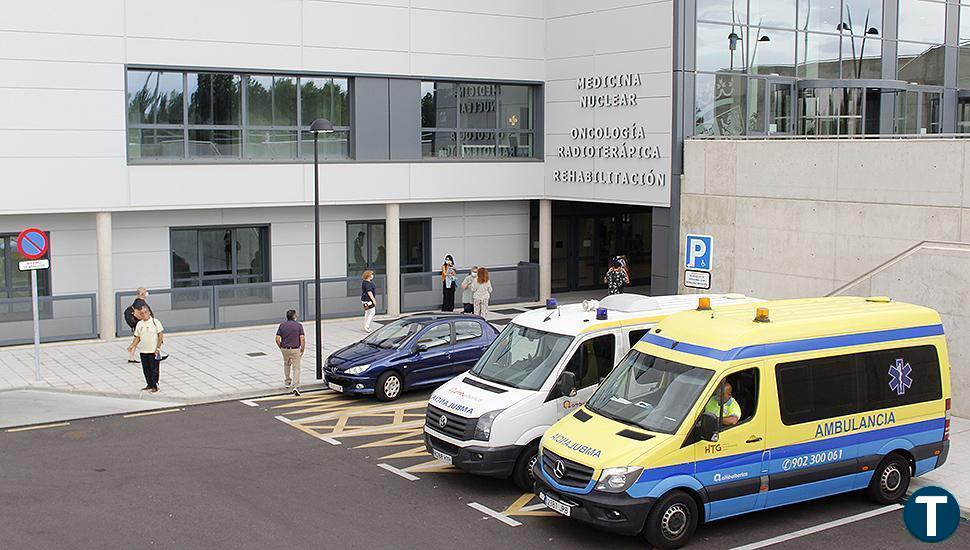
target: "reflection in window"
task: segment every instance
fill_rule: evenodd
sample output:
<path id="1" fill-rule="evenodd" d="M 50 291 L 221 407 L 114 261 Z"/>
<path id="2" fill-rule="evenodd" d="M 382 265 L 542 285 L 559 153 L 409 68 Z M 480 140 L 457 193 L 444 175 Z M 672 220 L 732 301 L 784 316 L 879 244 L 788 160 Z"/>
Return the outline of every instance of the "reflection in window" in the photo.
<path id="1" fill-rule="evenodd" d="M 201 130 L 189 129 L 188 150 L 190 157 L 199 158 L 239 158 L 241 149 L 241 133 L 237 130 Z"/>
<path id="2" fill-rule="evenodd" d="M 184 156 L 185 144 L 184 131 L 180 129 L 159 129 L 148 127 L 144 128 L 130 128 L 128 132 L 128 154 L 130 159 L 153 159 L 180 158 Z"/>
<path id="3" fill-rule="evenodd" d="M 920 0 L 898 0 L 898 39 L 925 42 L 936 44 L 943 44 L 945 40 L 946 8 L 945 3 Z"/>
<path id="4" fill-rule="evenodd" d="M 725 25 L 698 23 L 696 27 L 696 67 L 698 71 L 743 71 L 745 67 L 745 53 L 743 41 L 744 29 Z"/>
<path id="5" fill-rule="evenodd" d="M 790 29 L 795 28 L 796 18 L 796 0 L 750 0 L 750 25 L 753 27 L 776 27 Z"/>
<path id="6" fill-rule="evenodd" d="M 251 126 L 297 126 L 297 90 L 295 77 L 263 76 L 249 76 L 247 105 L 248 124 Z"/>
<path id="7" fill-rule="evenodd" d="M 714 135 L 719 136 L 742 135 L 745 130 L 746 79 L 742 76 L 727 74 L 697 74 L 696 79 L 695 122 L 695 135 Z"/>
<path id="8" fill-rule="evenodd" d="M 873 36 L 879 36 L 883 32 L 882 15 L 882 0 L 842 0 L 842 31 L 846 34 L 850 34 L 861 37 L 866 35 Z"/>
<path id="9" fill-rule="evenodd" d="M 799 115 L 801 127 L 801 133 L 807 135 L 856 135 L 863 133 L 862 116 L 862 110 L 863 88 L 806 88 L 799 91 Z"/>
<path id="10" fill-rule="evenodd" d="M 798 69 L 797 73 L 799 77 L 813 79 L 840 78 L 841 72 L 840 52 L 841 40 L 840 36 L 806 33 L 798 33 Z"/>
<path id="11" fill-rule="evenodd" d="M 841 22 L 841 7 L 838 0 L 798 0 L 798 21 L 797 30 L 804 31 L 838 32 L 838 28 Z"/>
<path id="12" fill-rule="evenodd" d="M 457 103 L 456 84 L 448 82 L 422 82 L 421 123 L 423 128 L 457 128 Z"/>
<path id="13" fill-rule="evenodd" d="M 190 125 L 240 125 L 241 97 L 241 79 L 239 75 L 229 74 L 189 73 L 187 79 L 188 109 L 188 121 Z"/>
<path id="14" fill-rule="evenodd" d="M 756 74 L 790 76 L 795 76 L 795 33 L 784 31 L 768 29 L 758 29 L 752 28 L 746 37 L 751 41 L 750 62 L 751 73 Z"/>
<path id="15" fill-rule="evenodd" d="M 963 97 L 958 100 L 957 111 L 957 133 L 970 133 L 970 98 Z"/>
<path id="16" fill-rule="evenodd" d="M 747 0 L 697 0 L 696 3 L 697 20 L 704 20 L 740 24 L 746 23 L 747 17 Z"/>
<path id="17" fill-rule="evenodd" d="M 386 272 L 385 222 L 346 222 L 347 235 L 346 239 L 347 247 L 347 277 L 359 276 L 366 270 L 372 270 L 379 275 Z"/>
<path id="18" fill-rule="evenodd" d="M 195 229 L 171 229 L 172 270 L 172 287 L 181 287 L 266 282 L 270 280 L 268 258 L 269 247 L 267 226 L 244 227 L 222 227 Z"/>
<path id="19" fill-rule="evenodd" d="M 458 156 L 456 132 L 434 132 L 422 132 L 421 138 L 422 154 L 422 158 L 457 158 Z"/>
<path id="20" fill-rule="evenodd" d="M 145 71 L 132 70 L 127 73 L 127 92 L 128 120 L 130 124 L 183 124 L 183 75 L 179 72 Z"/>
<path id="21" fill-rule="evenodd" d="M 959 10 L 959 47 L 958 78 L 958 87 L 970 87 L 970 6 L 961 6 Z"/>
<path id="22" fill-rule="evenodd" d="M 337 78 L 324 78 L 304 77 L 300 79 L 301 88 L 302 127 L 308 127 L 316 118 L 325 118 L 331 121 L 335 128 L 350 126 L 350 97 L 347 79 Z"/>
<path id="23" fill-rule="evenodd" d="M 945 47 L 939 46 L 899 42 L 897 56 L 898 78 L 907 82 L 931 85 L 943 85 L 945 57 Z"/>

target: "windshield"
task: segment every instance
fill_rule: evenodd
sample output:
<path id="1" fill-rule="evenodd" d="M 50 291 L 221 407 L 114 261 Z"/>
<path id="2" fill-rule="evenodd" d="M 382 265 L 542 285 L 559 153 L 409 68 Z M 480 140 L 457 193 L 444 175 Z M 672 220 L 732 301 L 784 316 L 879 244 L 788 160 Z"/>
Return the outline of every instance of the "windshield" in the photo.
<path id="1" fill-rule="evenodd" d="M 512 323 L 507 326 L 472 369 L 472 373 L 483 379 L 522 389 L 535 390 L 539 389 L 557 364 L 573 338 L 569 336 L 551 333 L 525 327 Z"/>
<path id="2" fill-rule="evenodd" d="M 362 340 L 365 343 L 371 344 L 384 349 L 390 349 L 398 347 L 423 328 L 424 324 L 416 321 L 405 319 L 399 319 L 383 326 L 376 331 L 370 334 Z"/>
<path id="3" fill-rule="evenodd" d="M 600 386 L 587 403 L 588 408 L 604 416 L 651 431 L 672 434 L 677 430 L 713 375 L 713 371 L 689 366 L 632 350 Z"/>

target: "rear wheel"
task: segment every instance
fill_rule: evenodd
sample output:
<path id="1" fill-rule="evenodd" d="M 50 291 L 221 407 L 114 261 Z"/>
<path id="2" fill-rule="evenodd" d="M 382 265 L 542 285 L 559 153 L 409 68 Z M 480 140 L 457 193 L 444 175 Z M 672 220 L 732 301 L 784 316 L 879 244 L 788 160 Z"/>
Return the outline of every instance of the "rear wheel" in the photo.
<path id="1" fill-rule="evenodd" d="M 891 453 L 884 458 L 875 471 L 866 492 L 869 498 L 880 504 L 891 504 L 900 502 L 906 493 L 911 479 L 911 473 L 909 461 L 898 453 Z"/>
<path id="2" fill-rule="evenodd" d="M 378 377 L 375 388 L 375 392 L 379 401 L 392 401 L 399 397 L 403 387 L 403 382 L 399 374 L 393 371 L 386 371 Z"/>
<path id="3" fill-rule="evenodd" d="M 528 492 L 534 491 L 534 478 L 532 473 L 532 469 L 538 459 L 538 440 L 526 446 L 520 454 L 513 469 L 512 478 L 513 482 L 521 489 Z"/>
<path id="4" fill-rule="evenodd" d="M 651 545 L 657 548 L 666 549 L 680 548 L 687 543 L 697 526 L 699 517 L 696 503 L 690 495 L 680 490 L 675 490 L 666 494 L 657 501 L 648 515 L 644 530 L 644 536 Z"/>

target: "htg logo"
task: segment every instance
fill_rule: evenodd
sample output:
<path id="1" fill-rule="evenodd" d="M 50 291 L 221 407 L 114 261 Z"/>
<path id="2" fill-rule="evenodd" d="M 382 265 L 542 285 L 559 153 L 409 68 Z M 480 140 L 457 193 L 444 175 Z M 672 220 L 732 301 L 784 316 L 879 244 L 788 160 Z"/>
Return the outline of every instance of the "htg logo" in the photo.
<path id="1" fill-rule="evenodd" d="M 908 499 L 905 505 L 903 515 L 905 525 L 910 534 L 922 541 L 934 543 L 943 541 L 950 537 L 957 529 L 960 519 L 959 505 L 952 494 L 940 487 L 928 486 L 915 491 Z"/>

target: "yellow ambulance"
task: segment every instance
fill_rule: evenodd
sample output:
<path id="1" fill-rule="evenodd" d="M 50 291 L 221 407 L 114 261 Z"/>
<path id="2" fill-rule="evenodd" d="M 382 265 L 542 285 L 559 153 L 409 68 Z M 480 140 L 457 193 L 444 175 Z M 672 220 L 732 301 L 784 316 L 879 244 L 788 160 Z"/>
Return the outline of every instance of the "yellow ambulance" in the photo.
<path id="1" fill-rule="evenodd" d="M 707 299 L 700 297 L 697 310 L 674 315 L 660 322 L 641 339 L 582 407 L 553 425 L 544 435 L 534 473 L 537 493 L 547 506 L 564 515 L 616 532 L 644 535 L 656 548 L 676 548 L 685 545 L 699 523 L 863 488 L 878 503 L 894 503 L 904 498 L 910 479 L 943 465 L 949 445 L 950 371 L 943 328 L 937 311 L 884 298 L 833 297 L 730 305 L 712 309 Z"/>

